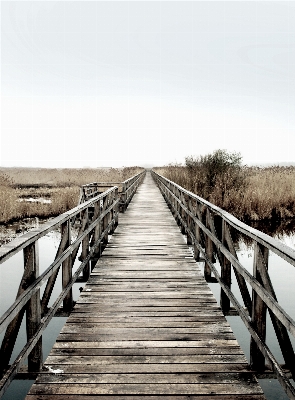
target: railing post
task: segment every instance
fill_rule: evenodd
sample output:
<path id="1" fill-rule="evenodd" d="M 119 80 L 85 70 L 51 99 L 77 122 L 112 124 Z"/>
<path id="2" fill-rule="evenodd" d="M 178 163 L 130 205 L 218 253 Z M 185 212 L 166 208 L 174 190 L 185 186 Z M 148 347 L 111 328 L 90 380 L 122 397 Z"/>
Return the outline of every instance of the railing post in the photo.
<path id="1" fill-rule="evenodd" d="M 64 289 L 68 284 L 72 278 L 72 257 L 70 254 L 69 256 L 62 264 L 62 288 Z M 72 288 L 70 288 L 70 289 L 65 297 L 63 301 L 63 307 L 64 311 L 69 311 L 72 309 L 73 305 L 73 299 Z M 70 246 L 71 242 L 71 227 L 70 220 L 69 220 L 64 223 L 66 226 L 65 233 L 67 240 L 66 248 Z"/>
<path id="2" fill-rule="evenodd" d="M 187 224 L 188 228 L 187 237 L 187 245 L 191 246 L 192 244 L 193 246 L 193 241 L 191 236 L 189 232 L 193 232 L 192 231 L 193 226 L 192 219 L 187 213 Z M 193 209 L 191 199 L 189 199 L 188 204 L 188 210 L 192 213 L 193 213 Z"/>
<path id="3" fill-rule="evenodd" d="M 211 239 L 207 236 L 206 237 L 205 243 L 206 248 L 206 252 L 207 256 L 212 263 L 213 261 L 213 244 Z M 207 282 L 211 280 L 211 269 L 208 263 L 206 262 L 205 261 L 204 272 L 204 276 Z M 206 225 L 208 228 L 209 224 L 208 220 L 209 218 L 209 214 L 208 216 L 209 211 L 207 209 L 206 216 Z"/>
<path id="4" fill-rule="evenodd" d="M 249 313 L 250 316 L 252 312 L 252 302 L 250 294 L 244 277 L 234 268 L 234 271 L 235 275 L 243 300 L 244 304 L 246 307 Z M 228 249 L 233 256 L 238 260 L 238 258 L 234 245 L 233 239 L 232 239 L 230 231 L 227 224 L 225 225 L 224 226 L 224 234 Z"/>
<path id="5" fill-rule="evenodd" d="M 109 223 L 109 212 L 104 216 L 103 221 L 103 231 L 107 230 Z M 103 240 L 104 246 L 105 248 L 107 245 L 109 240 L 108 235 L 109 237 L 109 233 L 107 231 L 106 233 Z M 105 199 L 105 209 L 107 209 L 109 205 L 109 195 L 107 195 Z"/>
<path id="6" fill-rule="evenodd" d="M 35 334 L 41 322 L 41 311 L 40 292 L 40 288 L 36 293 L 32 295 L 26 306 L 26 322 L 27 340 L 29 341 Z M 36 241 L 23 249 L 24 258 L 24 262 L 27 269 L 29 273 L 27 282 L 27 286 L 33 283 L 39 275 L 39 265 L 38 242 Z M 28 369 L 30 372 L 35 371 L 39 371 L 42 365 L 42 337 L 40 337 L 36 344 L 30 353 L 28 357 Z"/>
<path id="7" fill-rule="evenodd" d="M 126 209 L 126 203 L 127 197 L 126 199 L 127 195 L 126 190 L 127 190 L 126 183 L 123 183 L 122 188 L 122 192 L 120 198 L 121 201 L 120 210 L 123 214 L 124 213 Z"/>
<path id="8" fill-rule="evenodd" d="M 231 288 L 231 264 L 227 258 L 223 255 L 223 261 L 221 267 L 221 277 L 224 283 L 230 288 Z M 230 308 L 230 301 L 228 297 L 222 288 L 221 287 L 220 300 L 220 305 L 224 314 L 226 315 L 229 312 Z M 226 245 L 226 239 L 225 237 L 227 226 L 226 222 L 222 219 L 222 243 L 225 247 Z"/>
<path id="9" fill-rule="evenodd" d="M 196 222 L 195 225 L 195 234 L 194 253 L 194 257 L 195 261 L 199 262 L 200 260 L 200 251 L 197 245 L 201 246 L 201 233 L 199 225 Z M 195 205 L 195 210 L 194 215 L 199 221 L 199 215 L 200 215 L 198 202 L 196 200 Z"/>
<path id="10" fill-rule="evenodd" d="M 116 204 L 118 205 L 116 205 L 114 210 L 115 214 L 115 224 L 114 228 L 115 230 L 118 225 L 118 221 L 119 207 L 119 203 Z M 116 188 L 115 191 L 115 196 L 114 201 L 117 201 L 119 196 L 118 192 L 118 188 Z"/>
<path id="11" fill-rule="evenodd" d="M 269 314 L 276 334 L 279 345 L 285 362 L 286 368 L 290 369 L 291 374 L 293 379 L 295 379 L 295 355 L 292 344 L 287 329 L 277 317 L 273 311 L 269 310 Z M 260 245 L 257 245 L 257 250 L 256 255 L 258 260 L 256 265 L 259 265 L 259 273 L 261 282 L 263 286 L 274 300 L 277 301 L 277 298 L 268 273 L 268 249 L 264 249 L 264 247 Z"/>
<path id="12" fill-rule="evenodd" d="M 87 257 L 89 253 L 89 234 L 87 234 L 83 240 L 82 243 L 82 252 L 81 257 L 82 255 L 82 261 L 84 261 Z M 90 276 L 91 271 L 90 269 L 90 265 L 89 261 L 88 261 L 83 270 L 83 280 L 88 280 Z M 88 209 L 87 207 L 83 212 L 81 217 L 87 221 L 88 221 Z M 86 230 L 88 226 L 88 222 L 85 224 L 85 228 Z"/>
<path id="13" fill-rule="evenodd" d="M 252 294 L 252 323 L 255 330 L 263 342 L 265 343 L 266 333 L 266 313 L 267 309 L 265 304 L 261 298 L 257 294 L 253 289 Z M 254 245 L 253 277 L 256 278 L 259 283 L 263 284 L 261 273 L 261 268 L 268 268 L 268 256 L 269 252 L 268 249 L 259 244 L 255 240 Z M 255 342 L 251 336 L 250 351 L 250 361 L 251 367 L 255 370 L 259 371 L 263 371 L 265 367 L 265 357 L 259 349 Z M 259 251 L 260 249 L 263 256 L 264 264 L 259 256 Z"/>
<path id="14" fill-rule="evenodd" d="M 194 252 L 194 257 L 195 261 L 199 262 L 200 260 L 200 251 L 196 244 L 202 245 L 201 244 L 200 228 L 198 224 L 195 224 L 195 235 Z"/>
<path id="15" fill-rule="evenodd" d="M 91 241 L 91 245 L 94 245 L 99 239 L 101 235 L 102 231 L 101 226 L 102 226 L 102 222 L 100 218 L 101 213 L 102 209 L 101 203 L 104 201 L 100 200 L 95 204 L 94 211 L 94 219 L 98 219 L 97 224 L 94 229 L 93 236 Z M 91 271 L 92 271 L 101 255 L 102 249 L 102 243 L 100 242 L 96 247 L 94 250 L 93 256 L 91 260 Z"/>
<path id="16" fill-rule="evenodd" d="M 45 288 L 41 302 L 41 309 L 42 315 L 46 313 L 48 305 L 58 274 L 60 267 L 55 271 L 55 272 L 48 280 Z M 61 233 L 61 237 L 59 247 L 56 254 L 55 259 L 57 259 L 62 253 L 65 249 L 67 245 L 67 240 L 66 233 L 67 229 L 66 224 L 62 224 L 60 228 Z"/>
<path id="17" fill-rule="evenodd" d="M 187 219 L 187 215 L 186 212 L 180 204 L 181 225 L 181 232 L 184 236 L 186 233 L 185 224 Z M 184 196 L 182 192 L 180 192 L 180 200 L 182 205 L 186 206 L 186 204 Z"/>
<path id="18" fill-rule="evenodd" d="M 118 224 L 118 222 L 116 225 L 117 211 L 117 206 L 114 206 L 114 204 L 117 198 L 117 195 L 118 189 L 114 189 L 116 190 L 111 193 L 111 199 L 112 209 L 110 213 L 110 219 L 112 222 L 110 230 L 110 232 L 111 236 L 114 232 Z"/>

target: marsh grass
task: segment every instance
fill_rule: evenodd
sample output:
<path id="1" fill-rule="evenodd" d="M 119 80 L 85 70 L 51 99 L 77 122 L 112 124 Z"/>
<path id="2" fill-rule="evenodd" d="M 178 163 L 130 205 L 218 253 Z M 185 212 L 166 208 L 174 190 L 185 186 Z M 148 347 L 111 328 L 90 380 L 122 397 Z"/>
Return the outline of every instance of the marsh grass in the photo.
<path id="1" fill-rule="evenodd" d="M 227 180 L 222 181 L 214 187 L 212 187 L 210 193 L 203 192 L 201 187 L 197 190 L 195 183 L 196 176 L 192 176 L 193 172 L 189 170 L 186 166 L 174 165 L 170 165 L 165 167 L 157 168 L 157 172 L 203 198 L 207 198 L 212 203 L 231 213 L 244 222 L 266 220 L 278 221 L 295 217 L 295 167 L 291 166 L 287 167 L 275 166 L 264 168 L 243 166 L 241 171 L 244 177 L 242 185 L 238 188 L 233 188 L 230 190 L 226 190 Z M 228 176 L 230 182 L 232 177 Z M 221 194 L 223 190 L 223 197 Z"/>
<path id="2" fill-rule="evenodd" d="M 6 223 L 20 220 L 24 218 L 33 217 L 46 218 L 56 216 L 76 206 L 79 199 L 81 185 L 93 182 L 122 182 L 142 170 L 142 168 L 136 167 L 126 167 L 128 168 L 66 169 L 14 168 L 0 168 L 0 223 Z M 41 198 L 50 200 L 50 203 L 34 202 L 24 201 L 28 198 L 36 199 Z"/>

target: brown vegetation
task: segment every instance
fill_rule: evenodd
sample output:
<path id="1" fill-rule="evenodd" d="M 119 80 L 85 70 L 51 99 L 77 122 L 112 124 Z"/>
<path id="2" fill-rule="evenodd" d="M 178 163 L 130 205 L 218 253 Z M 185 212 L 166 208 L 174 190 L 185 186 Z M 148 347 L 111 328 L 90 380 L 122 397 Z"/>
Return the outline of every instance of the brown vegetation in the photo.
<path id="1" fill-rule="evenodd" d="M 112 182 L 119 183 L 140 172 L 141 168 L 137 167 L 129 167 L 125 168 L 67 169 L 16 168 L 0 168 L 0 223 L 4 223 L 29 217 L 34 217 L 45 218 L 58 215 L 76 206 L 79 200 L 80 186 L 92 182 Z M 36 199 L 43 198 L 51 202 L 24 201 L 29 198 Z"/>
<path id="2" fill-rule="evenodd" d="M 206 199 L 214 204 L 231 213 L 244 222 L 264 220 L 281 220 L 295 217 L 295 166 L 285 167 L 275 166 L 264 168 L 243 166 L 237 156 L 233 163 L 223 170 L 219 169 L 214 177 L 211 186 L 206 180 L 210 175 L 208 172 L 208 165 L 203 165 L 199 157 L 197 160 L 190 157 L 186 159 L 186 166 L 176 165 L 171 165 L 155 169 L 159 173 L 190 191 Z M 191 166 L 189 161 L 194 161 Z M 238 156 L 238 154 L 233 153 L 233 155 Z"/>

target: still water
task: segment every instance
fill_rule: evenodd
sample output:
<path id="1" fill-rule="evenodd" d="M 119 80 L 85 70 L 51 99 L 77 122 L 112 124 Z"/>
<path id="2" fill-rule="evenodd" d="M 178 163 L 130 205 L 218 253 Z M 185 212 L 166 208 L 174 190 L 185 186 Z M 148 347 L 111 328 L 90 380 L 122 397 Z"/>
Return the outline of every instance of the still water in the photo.
<path id="1" fill-rule="evenodd" d="M 270 252 L 269 263 L 269 273 L 280 305 L 295 319 L 295 293 L 294 289 L 295 277 L 295 268 L 291 266 L 279 257 Z M 1 316 L 12 303 L 15 299 L 23 269 L 22 253 L 16 255 L 0 266 L 0 308 Z M 40 270 L 40 274 L 52 263 L 59 244 L 60 238 L 59 232 L 52 232 L 39 240 Z M 43 354 L 45 360 L 49 353 L 61 329 L 65 323 L 66 318 L 60 317 L 56 317 L 52 319 L 43 336 Z M 235 316 L 227 317 L 227 318 L 240 345 L 249 361 L 250 335 L 239 317 Z M 270 400 L 283 400 L 288 399 L 280 385 L 276 379 L 264 379 L 259 381 L 267 399 Z M 4 400 L 23 400 L 34 381 L 27 381 L 15 380 L 2 398 Z M 253 265 L 253 247 L 240 241 L 237 246 L 237 251 L 239 259 L 243 266 L 252 273 Z M 283 360 L 271 322 L 267 320 L 267 343 L 273 353 L 279 362 L 283 364 Z M 276 238 L 291 247 L 295 249 L 295 234 L 285 230 L 272 235 Z M 13 361 L 25 343 L 26 334 L 24 323 L 21 327 L 19 337 L 14 350 L 11 361 Z M 55 287 L 50 305 L 61 291 L 61 279 L 60 274 Z M 242 300 L 233 273 L 232 289 L 236 297 L 242 304 Z M 209 285 L 218 302 L 220 295 L 220 288 L 218 284 L 210 283 Z M 80 283 L 76 283 L 73 288 L 73 292 L 74 300 L 78 299 Z M 79 261 L 74 266 L 74 270 L 78 267 Z M 292 336 L 291 339 L 294 347 L 295 341 Z M 266 229 L 259 228 L 267 233 Z M 2 340 L 4 333 L 0 338 Z"/>

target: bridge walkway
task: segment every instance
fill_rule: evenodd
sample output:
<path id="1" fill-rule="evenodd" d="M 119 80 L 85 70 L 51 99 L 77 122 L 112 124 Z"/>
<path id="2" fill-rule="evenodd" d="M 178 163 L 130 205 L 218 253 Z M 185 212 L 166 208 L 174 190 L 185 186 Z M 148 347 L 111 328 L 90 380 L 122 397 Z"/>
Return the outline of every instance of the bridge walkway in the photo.
<path id="1" fill-rule="evenodd" d="M 249 369 L 247 361 L 189 249 L 186 244 L 163 198 L 151 177 L 148 173 L 126 212 L 119 217 L 119 224 L 102 256 L 99 260 L 45 363 L 45 369 L 38 377 L 27 396 L 26 400 L 57 400 L 74 399 L 78 400 L 107 399 L 155 399 L 160 398 L 222 400 L 245 399 L 264 400 L 263 392 Z"/>

